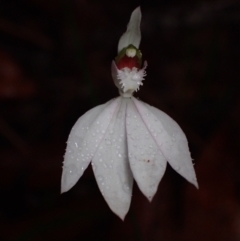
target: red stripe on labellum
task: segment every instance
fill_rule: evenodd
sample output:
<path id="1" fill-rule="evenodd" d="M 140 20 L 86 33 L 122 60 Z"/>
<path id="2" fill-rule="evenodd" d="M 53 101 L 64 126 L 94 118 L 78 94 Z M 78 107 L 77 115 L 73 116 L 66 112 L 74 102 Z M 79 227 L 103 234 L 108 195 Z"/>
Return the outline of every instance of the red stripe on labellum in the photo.
<path id="1" fill-rule="evenodd" d="M 138 56 L 133 57 L 129 57 L 126 55 L 124 55 L 116 64 L 117 68 L 120 70 L 126 67 L 130 69 L 134 68 L 135 67 L 139 69 L 140 68 L 139 61 L 137 57 Z"/>

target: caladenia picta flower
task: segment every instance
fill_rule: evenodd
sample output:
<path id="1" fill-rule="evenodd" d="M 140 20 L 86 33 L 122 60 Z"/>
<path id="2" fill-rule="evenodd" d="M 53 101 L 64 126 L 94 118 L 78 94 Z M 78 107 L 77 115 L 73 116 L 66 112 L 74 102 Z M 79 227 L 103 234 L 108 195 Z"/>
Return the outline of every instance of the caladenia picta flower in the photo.
<path id="1" fill-rule="evenodd" d="M 62 192 L 66 192 L 74 186 L 91 162 L 93 170 L 99 188 L 110 209 L 123 220 L 129 209 L 132 195 L 133 180 L 135 180 L 139 188 L 150 202 L 156 193 L 160 181 L 163 176 L 166 169 L 167 163 L 177 172 L 194 185 L 198 187 L 186 136 L 176 122 L 163 112 L 133 97 L 133 93 L 138 90 L 143 85 L 143 81 L 146 75 L 147 62 L 142 63 L 142 55 L 139 49 L 141 37 L 140 27 L 141 15 L 140 6 L 132 14 L 126 31 L 119 40 L 118 51 L 118 55 L 112 63 L 112 76 L 115 84 L 119 90 L 120 96 L 90 110 L 80 117 L 72 129 L 67 142 L 66 154 L 64 158 L 61 189 Z"/>

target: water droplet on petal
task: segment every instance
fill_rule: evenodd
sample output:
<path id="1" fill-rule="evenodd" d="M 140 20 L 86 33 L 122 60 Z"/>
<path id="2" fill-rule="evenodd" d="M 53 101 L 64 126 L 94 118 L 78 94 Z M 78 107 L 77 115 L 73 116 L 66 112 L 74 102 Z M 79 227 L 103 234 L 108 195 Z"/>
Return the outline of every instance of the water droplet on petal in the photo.
<path id="1" fill-rule="evenodd" d="M 97 175 L 97 179 L 99 182 L 103 182 L 104 179 L 103 176 L 99 175 L 98 177 Z"/>
<path id="2" fill-rule="evenodd" d="M 123 187 L 123 189 L 126 193 L 130 193 L 130 188 L 128 184 L 124 183 L 122 187 Z"/>
<path id="3" fill-rule="evenodd" d="M 66 172 L 71 175 L 76 175 L 78 172 L 78 168 L 75 166 L 77 165 L 71 164 L 66 167 Z"/>

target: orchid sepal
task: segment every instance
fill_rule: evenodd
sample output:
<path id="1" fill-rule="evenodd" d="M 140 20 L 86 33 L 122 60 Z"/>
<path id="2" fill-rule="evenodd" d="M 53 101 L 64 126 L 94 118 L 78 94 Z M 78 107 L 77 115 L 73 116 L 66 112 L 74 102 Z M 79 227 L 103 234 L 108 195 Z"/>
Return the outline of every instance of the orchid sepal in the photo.
<path id="1" fill-rule="evenodd" d="M 119 54 L 121 50 L 127 47 L 131 44 L 132 45 L 136 48 L 138 49 L 140 44 L 141 38 L 140 24 L 142 15 L 140 7 L 137 7 L 132 13 L 130 19 L 129 23 L 128 23 L 126 32 L 122 35 L 119 41 L 118 46 L 118 52 Z"/>

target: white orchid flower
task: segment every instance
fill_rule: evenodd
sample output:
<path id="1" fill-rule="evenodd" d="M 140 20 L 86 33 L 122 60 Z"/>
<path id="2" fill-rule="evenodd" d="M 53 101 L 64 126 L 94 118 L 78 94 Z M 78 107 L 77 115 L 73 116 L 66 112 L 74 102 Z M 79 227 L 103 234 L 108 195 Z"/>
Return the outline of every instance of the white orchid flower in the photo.
<path id="1" fill-rule="evenodd" d="M 80 118 L 73 127 L 69 136 L 63 167 L 61 192 L 65 192 L 72 188 L 83 174 L 91 161 L 93 170 L 99 188 L 110 209 L 123 220 L 129 209 L 132 193 L 133 179 L 135 180 L 139 188 L 146 197 L 151 201 L 157 190 L 160 181 L 164 174 L 168 162 L 170 166 L 191 183 L 198 187 L 197 181 L 190 154 L 187 140 L 183 132 L 176 122 L 163 112 L 133 97 L 133 92 L 138 90 L 142 83 L 146 74 L 145 70 L 147 65 L 145 61 L 142 69 L 142 56 L 139 47 L 141 38 L 140 29 L 141 13 L 139 6 L 132 14 L 126 31 L 120 39 L 118 47 L 118 55 L 112 65 L 112 74 L 115 84 L 119 88 L 120 96 L 104 104 L 91 109 Z"/>

